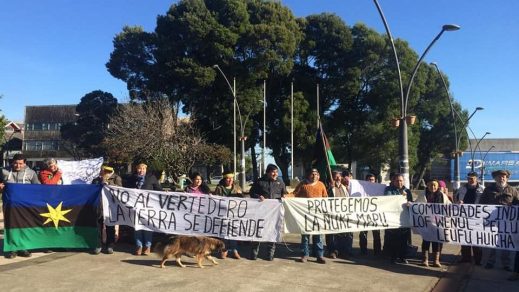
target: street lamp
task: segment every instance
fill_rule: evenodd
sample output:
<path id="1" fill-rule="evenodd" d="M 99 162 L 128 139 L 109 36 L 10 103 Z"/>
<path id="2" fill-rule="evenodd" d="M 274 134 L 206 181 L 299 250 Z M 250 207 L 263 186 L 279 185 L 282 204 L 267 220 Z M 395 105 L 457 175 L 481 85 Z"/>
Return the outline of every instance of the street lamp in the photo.
<path id="1" fill-rule="evenodd" d="M 404 182 L 406 186 L 409 186 L 409 171 L 408 148 L 407 123 L 406 116 L 407 118 L 407 109 L 410 90 L 415 76 L 420 66 L 422 61 L 430 49 L 445 31 L 455 31 L 460 29 L 460 26 L 452 24 L 443 25 L 440 32 L 431 42 L 420 57 L 413 70 L 406 88 L 406 93 L 404 97 L 404 92 L 399 61 L 393 38 L 383 12 L 377 0 L 373 0 L 381 17 L 392 48 L 399 79 L 400 93 L 401 104 L 399 130 L 399 171 L 404 177 Z"/>
<path id="2" fill-rule="evenodd" d="M 494 148 L 495 148 L 495 145 L 492 145 L 486 152 L 484 155 L 482 159 L 481 174 L 481 181 L 483 186 L 484 184 L 484 174 L 485 164 L 485 160 L 487 156 L 488 153 Z"/>
<path id="3" fill-rule="evenodd" d="M 245 135 L 245 126 L 249 117 L 250 113 L 246 117 L 245 121 L 243 121 L 240 109 L 239 104 L 236 97 L 236 80 L 237 79 L 233 78 L 233 87 L 230 83 L 224 72 L 222 70 L 218 65 L 214 65 L 213 68 L 217 69 L 221 74 L 224 78 L 228 85 L 232 93 L 234 101 L 234 173 L 236 173 L 236 110 L 237 108 L 239 118 L 240 128 L 241 155 L 240 168 L 241 166 L 240 179 L 240 186 L 244 191 L 245 187 L 245 141 L 247 138 Z"/>
<path id="4" fill-rule="evenodd" d="M 491 134 L 490 132 L 486 132 L 477 142 L 476 145 L 473 150 L 471 154 L 471 171 L 474 172 L 474 164 L 475 152 L 478 147 L 480 143 L 487 135 Z"/>
<path id="5" fill-rule="evenodd" d="M 438 67 L 437 63 L 433 62 L 430 64 L 435 67 L 440 77 L 448 98 L 449 103 L 453 122 L 454 130 L 455 145 L 454 156 L 455 161 L 454 164 L 454 173 L 455 175 L 453 183 L 453 190 L 459 189 L 461 184 L 460 179 L 459 157 L 460 153 L 459 146 L 461 138 L 461 132 L 458 138 L 458 131 L 456 123 L 456 115 L 460 121 L 463 122 L 462 128 L 459 130 L 466 128 L 470 119 L 473 117 L 476 112 L 484 109 L 481 107 L 477 107 L 467 119 L 464 123 L 461 118 L 459 114 L 454 108 L 452 100 L 453 100 L 450 95 L 446 82 Z M 468 140 L 470 144 L 470 139 L 468 139 Z"/>

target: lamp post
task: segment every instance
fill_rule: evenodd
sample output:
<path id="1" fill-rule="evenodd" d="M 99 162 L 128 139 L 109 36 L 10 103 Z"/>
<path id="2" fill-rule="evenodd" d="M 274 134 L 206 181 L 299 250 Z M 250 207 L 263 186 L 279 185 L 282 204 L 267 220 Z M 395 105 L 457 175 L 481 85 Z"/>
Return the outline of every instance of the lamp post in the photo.
<path id="1" fill-rule="evenodd" d="M 233 78 L 233 87 L 230 83 L 224 72 L 222 70 L 218 65 L 214 65 L 213 68 L 217 69 L 221 74 L 224 78 L 228 85 L 232 93 L 234 102 L 234 173 L 236 173 L 236 108 L 237 110 L 239 119 L 240 127 L 240 135 L 241 151 L 240 168 L 241 166 L 240 175 L 240 186 L 244 191 L 245 187 L 245 141 L 247 138 L 244 133 L 245 131 L 245 126 L 249 116 L 248 114 L 244 122 L 240 110 L 239 104 L 236 97 L 236 80 L 237 79 Z"/>
<path id="2" fill-rule="evenodd" d="M 450 95 L 446 82 L 438 67 L 437 63 L 433 62 L 430 64 L 435 67 L 440 77 L 448 98 L 449 103 L 451 111 L 453 125 L 454 127 L 455 148 L 454 153 L 454 175 L 455 173 L 453 184 L 453 190 L 459 189 L 461 184 L 459 163 L 459 159 L 460 151 L 459 147 L 461 136 L 461 132 L 458 138 L 458 131 L 456 121 L 456 115 L 461 122 L 462 120 L 458 113 L 454 108 L 452 100 L 453 100 Z M 460 130 L 465 128 L 468 124 L 469 120 L 473 117 L 476 112 L 484 109 L 481 107 L 477 107 L 467 119 L 468 120 L 464 121 Z"/>
<path id="3" fill-rule="evenodd" d="M 491 134 L 490 132 L 486 132 L 477 142 L 476 145 L 473 150 L 471 154 L 471 171 L 474 172 L 474 164 L 475 152 L 478 147 L 480 143 L 487 135 Z"/>
<path id="4" fill-rule="evenodd" d="M 481 175 L 481 179 L 480 177 L 482 184 L 483 186 L 484 184 L 484 174 L 485 164 L 485 160 L 487 156 L 488 153 L 494 148 L 495 148 L 495 145 L 492 145 L 486 152 L 483 157 L 482 160 Z"/>
<path id="5" fill-rule="evenodd" d="M 263 90 L 264 94 L 263 103 L 263 140 L 262 159 L 262 163 L 263 167 L 262 172 L 263 174 L 266 170 L 266 109 L 267 105 L 266 98 L 266 80 L 264 80 L 264 86 Z"/>
<path id="6" fill-rule="evenodd" d="M 399 61 L 393 38 L 383 12 L 377 0 L 373 0 L 381 17 L 390 42 L 395 60 L 397 72 L 398 72 L 400 91 L 401 107 L 400 111 L 399 136 L 399 171 L 404 177 L 404 184 L 409 187 L 409 171 L 408 148 L 407 123 L 406 116 L 407 118 L 407 109 L 410 90 L 415 76 L 420 66 L 422 61 L 430 49 L 432 47 L 445 31 L 455 31 L 460 29 L 460 26 L 452 24 L 443 25 L 441 31 L 431 42 L 422 54 L 414 67 L 410 78 L 406 88 L 406 93 L 404 96 L 404 92 Z"/>

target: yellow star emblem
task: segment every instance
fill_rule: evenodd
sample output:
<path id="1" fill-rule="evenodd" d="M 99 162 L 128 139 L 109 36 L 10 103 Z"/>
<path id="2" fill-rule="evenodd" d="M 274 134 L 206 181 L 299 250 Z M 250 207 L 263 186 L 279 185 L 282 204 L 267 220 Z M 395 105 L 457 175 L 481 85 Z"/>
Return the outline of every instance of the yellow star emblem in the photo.
<path id="1" fill-rule="evenodd" d="M 52 221 L 54 223 L 55 227 L 56 228 L 57 228 L 60 220 L 62 221 L 71 222 L 66 218 L 63 216 L 68 213 L 73 209 L 63 210 L 61 210 L 63 201 L 62 203 L 61 201 L 58 206 L 54 208 L 50 205 L 47 202 L 47 206 L 49 211 L 48 213 L 41 213 L 40 216 L 45 217 L 48 219 L 43 223 L 44 225 Z"/>

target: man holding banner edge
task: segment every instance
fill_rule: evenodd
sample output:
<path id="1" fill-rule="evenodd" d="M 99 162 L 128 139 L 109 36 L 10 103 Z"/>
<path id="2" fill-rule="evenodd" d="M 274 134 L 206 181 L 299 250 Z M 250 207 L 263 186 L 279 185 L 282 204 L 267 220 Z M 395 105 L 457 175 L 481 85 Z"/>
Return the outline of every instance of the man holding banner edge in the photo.
<path id="1" fill-rule="evenodd" d="M 284 183 L 278 176 L 278 167 L 273 164 L 269 164 L 266 168 L 265 174 L 254 182 L 249 192 L 251 198 L 255 198 L 263 201 L 266 199 L 276 199 L 280 200 L 286 196 L 287 192 L 286 187 Z M 250 260 L 256 260 L 258 256 L 260 243 L 253 240 L 252 245 L 251 255 Z M 269 255 L 268 260 L 270 261 L 274 260 L 275 251 L 276 247 L 276 242 L 270 242 Z"/>
<path id="2" fill-rule="evenodd" d="M 385 232 L 384 245 L 384 249 L 387 250 L 391 258 L 391 263 L 396 263 L 398 262 L 407 264 L 406 254 L 407 250 L 408 242 L 408 238 L 410 234 L 410 228 L 398 228 L 396 229 L 387 229 Z M 408 202 L 412 202 L 413 200 L 411 191 L 404 186 L 404 176 L 401 174 L 394 174 L 392 178 L 390 186 L 386 187 L 383 195 L 398 195 L 405 196 Z"/>
<path id="3" fill-rule="evenodd" d="M 314 168 L 307 171 L 307 179 L 301 182 L 296 188 L 294 192 L 296 197 L 305 198 L 317 198 L 328 197 L 327 191 L 325 185 L 319 180 L 320 176 L 317 169 Z M 321 234 L 312 235 L 313 247 L 313 251 L 316 255 L 318 263 L 322 264 L 326 263 L 323 256 L 324 252 L 324 247 Z M 301 248 L 303 254 L 301 258 L 301 262 L 306 262 L 310 253 L 309 249 L 309 245 L 310 235 L 306 234 L 301 234 Z"/>

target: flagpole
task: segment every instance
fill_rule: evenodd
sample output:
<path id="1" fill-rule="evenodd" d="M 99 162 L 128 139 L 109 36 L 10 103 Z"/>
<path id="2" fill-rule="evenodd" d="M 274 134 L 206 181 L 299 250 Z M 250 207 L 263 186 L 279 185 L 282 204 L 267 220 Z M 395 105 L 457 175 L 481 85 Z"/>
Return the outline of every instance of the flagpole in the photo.
<path id="1" fill-rule="evenodd" d="M 326 160 L 326 164 L 328 172 L 329 183 L 332 184 L 333 182 L 331 167 L 329 161 L 328 152 L 327 154 L 326 146 L 327 146 L 324 132 L 322 128 L 322 123 L 321 125 L 320 120 L 318 120 L 318 124 L 321 138 L 323 144 L 323 148 Z"/>
<path id="2" fill-rule="evenodd" d="M 293 174 L 294 170 L 294 134 L 293 136 L 294 130 L 294 123 L 293 106 L 294 102 L 293 89 L 293 82 L 291 82 L 291 177 L 291 182 L 294 178 Z"/>
<path id="3" fill-rule="evenodd" d="M 317 116 L 317 126 L 319 129 L 320 123 L 320 112 L 319 103 L 320 105 L 319 100 L 319 85 L 317 82 L 316 91 L 317 91 L 316 94 L 317 102 L 316 100 Z"/>
<path id="4" fill-rule="evenodd" d="M 266 171 L 266 125 L 266 80 L 264 80 L 263 89 L 264 96 L 263 99 L 263 106 L 264 104 L 263 113 L 263 146 L 262 157 L 263 171 Z"/>

